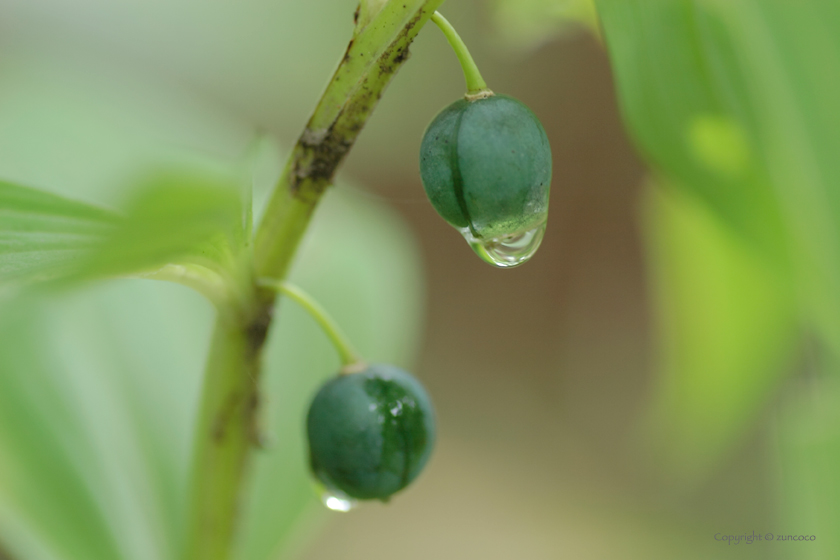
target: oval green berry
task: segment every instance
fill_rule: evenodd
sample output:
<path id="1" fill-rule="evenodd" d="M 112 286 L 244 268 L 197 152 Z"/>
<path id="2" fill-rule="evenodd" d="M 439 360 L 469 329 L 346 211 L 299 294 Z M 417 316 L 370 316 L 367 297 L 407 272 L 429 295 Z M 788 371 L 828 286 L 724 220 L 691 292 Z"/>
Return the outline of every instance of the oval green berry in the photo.
<path id="1" fill-rule="evenodd" d="M 327 488 L 353 498 L 385 500 L 415 479 L 429 459 L 435 437 L 434 411 L 429 396 L 421 384 L 410 374 L 394 366 L 375 364 L 359 373 L 341 375 L 326 383 L 315 396 L 308 413 L 307 428 L 312 472 Z"/>
<path id="2" fill-rule="evenodd" d="M 537 117 L 521 102 L 505 95 L 493 95 L 476 100 L 459 100 L 443 110 L 428 127 L 421 146 L 420 163 L 421 178 L 428 197 L 440 215 L 453 226 L 479 240 L 509 238 L 541 227 L 546 222 L 552 169 L 552 158 L 547 136 Z"/>

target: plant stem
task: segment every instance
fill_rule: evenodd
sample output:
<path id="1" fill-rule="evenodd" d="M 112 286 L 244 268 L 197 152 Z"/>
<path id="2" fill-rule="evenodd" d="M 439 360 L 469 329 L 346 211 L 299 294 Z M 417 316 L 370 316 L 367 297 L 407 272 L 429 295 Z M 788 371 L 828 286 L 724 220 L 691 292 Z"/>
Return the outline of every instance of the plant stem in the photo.
<path id="1" fill-rule="evenodd" d="M 242 322 L 229 320 L 220 314 L 215 327 L 206 369 L 203 392 L 197 425 L 192 476 L 192 496 L 189 513 L 190 522 L 186 558 L 206 560 L 224 560 L 228 559 L 235 528 L 233 521 L 248 452 L 256 437 L 254 412 L 257 408 L 258 398 L 255 380 L 259 370 L 259 357 Z"/>
<path id="2" fill-rule="evenodd" d="M 443 15 L 436 11 L 430 19 L 441 29 L 455 53 L 461 65 L 466 81 L 468 96 L 480 96 L 483 94 L 492 94 L 481 75 L 479 70 L 467 47 L 455 29 Z"/>
<path id="3" fill-rule="evenodd" d="M 308 294 L 298 287 L 287 282 L 267 282 L 260 284 L 277 291 L 295 301 L 311 315 L 331 341 L 339 354 L 342 364 L 346 368 L 355 366 L 362 361 L 345 334 L 328 312 Z"/>
<path id="4" fill-rule="evenodd" d="M 357 28 L 347 50 L 294 149 L 279 180 L 255 235 L 253 249 L 253 278 L 247 296 L 226 313 L 220 311 L 207 365 L 196 431 L 185 560 L 225 560 L 229 558 L 236 527 L 238 503 L 247 469 L 248 456 L 256 435 L 257 385 L 260 372 L 260 357 L 271 322 L 276 293 L 272 290 L 258 285 L 257 277 L 279 282 L 285 279 L 293 258 L 320 198 L 332 182 L 334 174 L 372 112 L 388 84 L 409 55 L 409 45 L 443 0 L 390 0 L 376 14 L 372 21 Z"/>
<path id="5" fill-rule="evenodd" d="M 280 280 L 284 278 L 300 239 L 322 194 L 331 184 L 335 171 L 351 147 L 393 76 L 408 57 L 409 44 L 443 0 L 390 0 L 372 22 L 358 32 L 350 44 L 341 62 L 295 147 L 271 198 L 255 238 L 255 265 L 258 276 Z"/>

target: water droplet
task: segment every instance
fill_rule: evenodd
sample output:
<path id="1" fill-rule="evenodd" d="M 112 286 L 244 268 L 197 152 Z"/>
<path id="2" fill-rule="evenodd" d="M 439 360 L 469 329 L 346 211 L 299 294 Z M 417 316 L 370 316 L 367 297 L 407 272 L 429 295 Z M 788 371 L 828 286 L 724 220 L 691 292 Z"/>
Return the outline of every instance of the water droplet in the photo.
<path id="1" fill-rule="evenodd" d="M 338 492 L 328 490 L 322 493 L 321 498 L 322 503 L 329 509 L 333 511 L 343 512 L 347 512 L 353 509 L 358 505 L 356 500 L 354 500 Z"/>
<path id="2" fill-rule="evenodd" d="M 547 224 L 544 222 L 533 230 L 487 239 L 480 239 L 473 236 L 469 228 L 465 228 L 460 231 L 476 254 L 486 262 L 500 268 L 510 268 L 518 266 L 528 261 L 536 252 L 542 241 Z"/>

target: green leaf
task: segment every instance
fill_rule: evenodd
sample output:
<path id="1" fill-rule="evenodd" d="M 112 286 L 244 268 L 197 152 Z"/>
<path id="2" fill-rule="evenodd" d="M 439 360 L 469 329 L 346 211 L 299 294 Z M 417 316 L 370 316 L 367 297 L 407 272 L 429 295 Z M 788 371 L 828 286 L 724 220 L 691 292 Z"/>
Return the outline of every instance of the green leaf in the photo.
<path id="1" fill-rule="evenodd" d="M 99 285 L 96 290 L 43 300 L 20 300 L 4 306 L 0 321 L 0 386 L 2 417 L 0 424 L 0 500 L 0 536 L 14 558 L 108 559 L 172 558 L 177 543 L 181 496 L 189 436 L 190 404 L 201 380 L 202 334 L 208 335 L 213 316 L 200 299 L 175 287 L 138 281 Z"/>
<path id="2" fill-rule="evenodd" d="M 647 250 L 653 302 L 657 315 L 657 338 L 660 349 L 659 379 L 647 423 L 661 460 L 673 475 L 686 481 L 699 479 L 715 467 L 719 457 L 755 419 L 794 359 L 797 309 L 792 282 L 786 271 L 773 266 L 750 244 L 727 228 L 720 218 L 684 190 L 664 185 L 651 186 L 647 192 L 646 204 Z"/>
<path id="3" fill-rule="evenodd" d="M 47 280 L 66 275 L 74 269 L 80 257 L 113 232 L 119 216 L 111 212 L 44 192 L 0 181 L 0 283 Z"/>
<path id="4" fill-rule="evenodd" d="M 840 390 L 835 379 L 825 379 L 817 383 L 790 387 L 789 393 L 792 397 L 777 418 L 776 426 L 781 460 L 780 479 L 783 494 L 781 498 L 785 535 L 814 535 L 815 539 L 798 550 L 795 557 L 802 560 L 818 560 L 836 558 L 840 555 L 840 537 L 836 530 L 840 523 L 840 479 L 837 475 L 837 466 L 840 459 Z"/>
<path id="5" fill-rule="evenodd" d="M 679 376 L 696 377 L 707 367 L 708 382 L 696 396 L 682 394 L 687 413 L 671 389 L 669 403 L 656 406 L 672 412 L 663 422 L 685 423 L 687 415 L 697 415 L 691 422 L 699 426 L 703 414 L 712 427 L 720 414 L 731 419 L 731 429 L 700 437 L 697 442 L 720 452 L 743 428 L 758 404 L 751 390 L 768 397 L 768 385 L 777 375 L 779 348 L 791 344 L 774 334 L 804 325 L 815 330 L 835 356 L 840 354 L 840 172 L 840 138 L 836 133 L 840 119 L 840 7 L 834 0 L 738 0 L 596 0 L 613 67 L 624 118 L 644 157 L 676 188 L 686 191 L 681 211 L 660 207 L 649 214 L 651 220 L 677 223 L 668 214 L 709 213 L 708 240 L 696 236 L 694 244 L 706 244 L 694 261 L 695 276 L 659 299 L 663 316 L 675 316 L 705 300 L 709 305 L 692 311 L 698 314 L 693 326 L 676 323 L 663 341 L 666 355 L 686 357 L 663 375 L 663 384 L 680 383 Z M 720 367 L 727 370 L 741 400 L 732 399 L 722 414 L 713 391 Z M 655 268 L 677 271 L 689 268 L 676 247 L 653 256 Z M 723 298 L 732 305 L 723 306 L 709 296 L 706 275 L 718 275 Z M 732 325 L 745 338 L 735 345 L 715 333 Z M 656 223 L 650 227 L 660 235 L 672 235 L 668 228 Z M 706 352 L 687 353 L 686 348 L 706 345 Z M 763 311 L 756 306 L 766 296 L 771 309 Z M 768 298 L 788 281 L 792 288 Z M 704 413 L 699 404 L 701 397 L 709 399 Z M 662 275 L 663 286 L 678 280 Z M 682 250 L 692 250 L 692 244 L 684 240 Z M 794 307 L 795 313 L 772 313 Z M 690 203 L 704 206 L 689 212 Z M 690 447 L 687 440 L 676 447 Z"/>
<path id="6" fill-rule="evenodd" d="M 840 5 L 832 0 L 811 0 L 796 4 L 779 0 L 764 2 L 733 3 L 728 9 L 718 1 L 712 6 L 729 28 L 744 30 L 737 37 L 736 48 L 743 52 L 742 69 L 751 76 L 749 94 L 751 102 L 760 109 L 760 119 L 756 134 L 760 139 L 762 153 L 790 228 L 804 310 L 837 361 L 840 356 L 840 244 L 840 161 L 836 156 L 840 147 L 840 138 L 837 133 L 840 116 Z"/>
<path id="7" fill-rule="evenodd" d="M 235 179 L 224 175 L 181 170 L 158 172 L 139 182 L 123 216 L 51 194 L 6 183 L 0 183 L 0 282 L 29 283 L 63 278 L 76 280 L 142 274 L 192 285 L 210 297 L 223 297 L 211 292 L 224 290 L 222 278 L 236 266 L 237 256 L 243 245 L 248 216 L 243 214 L 241 197 Z"/>
<path id="8" fill-rule="evenodd" d="M 83 274 L 90 276 L 111 276 L 153 271 L 171 263 L 191 263 L 223 271 L 231 267 L 236 253 L 242 246 L 245 228 L 240 196 L 235 178 L 189 171 L 160 171 L 139 182 L 134 198 L 128 203 L 124 219 L 83 265 Z"/>
<path id="9" fill-rule="evenodd" d="M 49 551 L 50 556 L 60 557 L 56 544 L 70 557 L 78 557 L 83 549 L 104 559 L 116 558 L 114 546 L 104 526 L 104 521 L 83 479 L 71 464 L 56 464 L 50 452 L 50 448 L 64 449 L 72 458 L 84 451 L 86 442 L 79 438 L 79 424 L 72 419 L 62 401 L 60 389 L 50 382 L 50 373 L 56 366 L 42 355 L 37 341 L 43 334 L 44 322 L 34 318 L 35 309 L 7 307 L 3 311 L 3 323 L 0 329 L 3 345 L 0 361 L 3 389 L 0 398 L 0 426 L 3 443 L 2 468 L 4 484 L 2 516 L 16 531 L 4 530 L 4 537 L 10 549 L 16 551 L 28 540 L 37 540 L 40 549 Z M 42 529 L 50 532 L 50 539 L 37 534 L 28 526 L 31 518 L 39 518 Z M 44 410 L 50 410 L 49 419 L 43 416 Z M 21 356 L 30 356 L 25 362 Z"/>
<path id="10" fill-rule="evenodd" d="M 750 99 L 747 82 L 751 74 L 742 70 L 732 31 L 706 7 L 709 3 L 690 0 L 599 0 L 598 5 L 615 75 L 624 119 L 645 158 L 679 186 L 690 190 L 722 217 L 725 223 L 764 248 L 769 258 L 777 258 L 786 232 L 778 199 L 762 153 L 756 127 L 761 117 L 759 104 Z"/>

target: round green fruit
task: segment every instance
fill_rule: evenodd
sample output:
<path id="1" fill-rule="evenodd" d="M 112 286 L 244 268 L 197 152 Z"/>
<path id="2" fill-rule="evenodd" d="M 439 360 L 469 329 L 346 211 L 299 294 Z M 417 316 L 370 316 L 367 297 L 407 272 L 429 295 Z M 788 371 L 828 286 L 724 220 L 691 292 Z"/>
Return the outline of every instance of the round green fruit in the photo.
<path id="1" fill-rule="evenodd" d="M 405 371 L 391 365 L 375 364 L 358 373 L 340 375 L 326 383 L 315 396 L 308 413 L 307 427 L 311 464 L 314 475 L 330 490 L 352 498 L 385 500 L 415 479 L 429 458 L 435 438 L 434 411 L 429 396 L 418 380 Z"/>
<path id="2" fill-rule="evenodd" d="M 484 240 L 510 238 L 544 226 L 547 216 L 552 167 L 551 151 L 546 133 L 536 116 L 521 102 L 505 95 L 493 95 L 475 100 L 461 99 L 444 109 L 429 126 L 422 141 L 420 159 L 421 178 L 428 197 L 438 212 L 447 222 L 475 240 Z"/>

